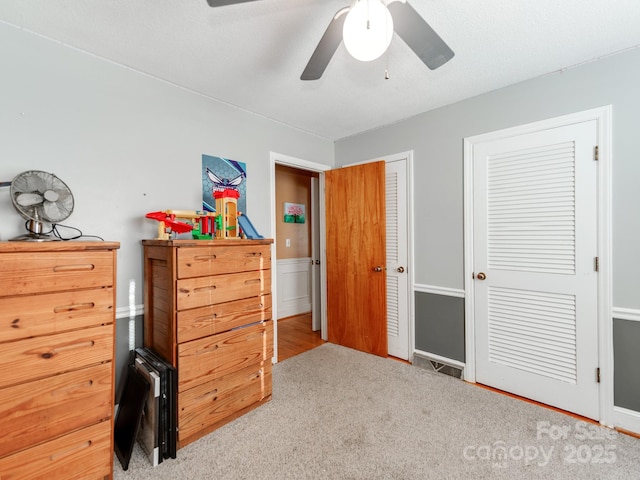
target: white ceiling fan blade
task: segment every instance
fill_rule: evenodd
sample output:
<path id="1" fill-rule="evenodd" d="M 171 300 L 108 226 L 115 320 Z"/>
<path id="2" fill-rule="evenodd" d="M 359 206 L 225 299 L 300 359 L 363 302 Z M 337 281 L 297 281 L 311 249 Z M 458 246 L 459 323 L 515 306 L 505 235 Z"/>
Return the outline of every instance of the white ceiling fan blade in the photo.
<path id="1" fill-rule="evenodd" d="M 434 70 L 449 61 L 454 56 L 454 52 L 428 24 L 415 9 L 405 2 L 396 1 L 389 4 L 388 8 L 393 18 L 395 31 L 426 65 L 429 69 Z"/>
<path id="2" fill-rule="evenodd" d="M 44 199 L 43 196 L 37 193 L 21 193 L 16 196 L 16 203 L 23 207 L 27 207 L 40 204 L 42 203 Z"/>
<path id="3" fill-rule="evenodd" d="M 321 77 L 343 38 L 343 27 L 346 15 L 345 15 L 350 9 L 350 7 L 345 7 L 338 11 L 331 21 L 310 59 L 301 76 L 301 80 L 316 80 Z"/>

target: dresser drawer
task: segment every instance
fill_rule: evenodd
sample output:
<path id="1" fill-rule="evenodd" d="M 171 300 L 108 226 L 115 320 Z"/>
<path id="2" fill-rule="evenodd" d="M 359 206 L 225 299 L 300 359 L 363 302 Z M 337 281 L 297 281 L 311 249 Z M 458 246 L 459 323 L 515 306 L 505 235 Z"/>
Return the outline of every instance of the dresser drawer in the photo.
<path id="1" fill-rule="evenodd" d="M 2 480 L 57 480 L 102 479 L 111 478 L 112 460 L 111 421 L 105 421 L 48 442 L 0 459 L 0 475 Z"/>
<path id="2" fill-rule="evenodd" d="M 179 374 L 178 391 L 182 392 L 199 384 L 221 377 L 239 369 L 261 362 L 270 363 L 273 355 L 273 326 L 271 321 L 262 323 L 196 340 L 178 345 L 178 360 Z"/>
<path id="3" fill-rule="evenodd" d="M 37 444 L 94 423 L 111 416 L 112 363 L 106 363 L 18 385 L 0 390 L 0 416 L 4 433 L 0 438 L 0 458 L 31 445 Z"/>
<path id="4" fill-rule="evenodd" d="M 182 343 L 229 330 L 245 325 L 271 319 L 272 307 L 271 294 L 261 296 L 192 309 L 177 312 L 177 342 Z"/>
<path id="5" fill-rule="evenodd" d="M 113 355 L 114 338 L 113 333 L 113 325 L 107 325 L 51 335 L 26 339 L 3 344 L 0 350 L 0 364 L 3 368 L 3 373 L 0 377 L 0 388 L 39 378 L 43 378 L 63 372 L 78 369 L 93 364 L 110 361 Z"/>
<path id="6" fill-rule="evenodd" d="M 60 291 L 64 290 L 105 286 L 113 286 L 114 280 L 114 256 L 112 252 L 71 252 L 37 253 L 27 255 L 20 253 L 3 253 L 0 258 L 0 296 L 6 296 Z"/>
<path id="7" fill-rule="evenodd" d="M 54 333 L 104 324 L 113 323 L 114 314 L 113 303 L 113 287 L 81 290 L 31 296 L 0 297 L 0 342 Z"/>
<path id="8" fill-rule="evenodd" d="M 262 364 L 253 365 L 215 380 L 209 381 L 179 394 L 178 400 L 179 408 L 178 416 L 179 442 L 183 443 L 193 436 L 200 434 L 224 419 L 233 415 L 240 410 L 271 396 L 271 375 L 272 369 L 271 362 L 266 362 Z"/>
<path id="9" fill-rule="evenodd" d="M 179 279 L 230 273 L 266 269 L 270 269 L 271 255 L 269 245 L 248 245 L 244 246 L 214 246 L 192 247 L 182 247 L 177 249 L 177 275 Z"/>
<path id="10" fill-rule="evenodd" d="M 271 281 L 271 270 L 247 272 L 178 280 L 176 296 L 177 310 L 183 310 L 205 306 L 258 296 L 270 293 Z"/>

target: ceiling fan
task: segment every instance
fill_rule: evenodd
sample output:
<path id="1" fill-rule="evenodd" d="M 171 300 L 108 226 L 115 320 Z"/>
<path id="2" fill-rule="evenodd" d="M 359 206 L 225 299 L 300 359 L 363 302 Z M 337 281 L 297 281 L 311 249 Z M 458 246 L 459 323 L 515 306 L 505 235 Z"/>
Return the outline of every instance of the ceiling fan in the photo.
<path id="1" fill-rule="evenodd" d="M 397 33 L 425 64 L 433 71 L 447 62 L 454 56 L 454 52 L 416 11 L 404 0 L 356 0 L 353 5 L 342 8 L 334 15 L 305 68 L 301 76 L 301 80 L 316 80 L 320 78 L 343 39 L 348 50 L 355 58 L 365 61 L 376 59 L 384 52 L 390 43 L 393 32 Z M 248 2 L 257 0 L 207 0 L 210 7 L 217 7 Z M 364 54 L 356 54 L 355 49 L 361 47 L 368 48 L 373 40 L 378 40 L 377 51 Z M 348 32 L 357 29 L 358 38 L 352 41 Z M 373 13 L 380 13 L 379 17 Z"/>

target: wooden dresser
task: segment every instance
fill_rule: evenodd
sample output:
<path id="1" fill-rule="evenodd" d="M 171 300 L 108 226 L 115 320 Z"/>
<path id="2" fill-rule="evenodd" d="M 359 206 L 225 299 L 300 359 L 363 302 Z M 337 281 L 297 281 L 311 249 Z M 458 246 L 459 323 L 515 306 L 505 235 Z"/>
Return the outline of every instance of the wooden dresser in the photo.
<path id="1" fill-rule="evenodd" d="M 273 351 L 273 330 L 271 318 L 271 240 L 148 240 L 144 240 L 145 302 L 144 343 L 171 363 L 178 371 L 178 449 L 267 401 L 271 398 L 271 371 Z"/>
<path id="2" fill-rule="evenodd" d="M 52 479 L 112 479 L 113 458 L 114 364 L 116 251 L 120 244 L 112 242 L 57 242 L 0 242 L 0 411 L 2 433 L 0 437 L 0 476 L 3 480 L 43 478 Z"/>

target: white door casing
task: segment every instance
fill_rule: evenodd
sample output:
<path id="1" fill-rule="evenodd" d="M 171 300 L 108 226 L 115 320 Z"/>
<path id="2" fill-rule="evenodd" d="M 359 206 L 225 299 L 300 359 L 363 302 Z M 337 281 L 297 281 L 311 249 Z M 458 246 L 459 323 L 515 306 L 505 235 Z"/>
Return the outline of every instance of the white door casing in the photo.
<path id="1" fill-rule="evenodd" d="M 319 238 L 320 280 L 321 296 L 320 301 L 321 333 L 322 339 L 327 340 L 326 301 L 326 288 L 325 249 L 324 230 L 325 226 L 324 197 L 324 177 L 323 172 L 331 169 L 330 166 L 273 152 L 270 152 L 270 178 L 271 220 L 271 239 L 276 237 L 276 209 L 275 200 L 276 196 L 275 187 L 275 176 L 276 164 L 283 165 L 319 173 L 319 199 L 318 206 L 319 232 L 314 232 Z M 272 316 L 274 323 L 274 355 L 272 359 L 273 363 L 277 362 L 278 354 L 277 343 L 278 329 L 277 320 L 278 316 L 277 301 L 273 301 Z M 277 262 L 272 261 L 272 298 L 278 299 L 277 288 Z M 272 257 L 275 258 L 275 245 L 272 245 Z"/>
<path id="2" fill-rule="evenodd" d="M 597 384 L 596 368 L 611 372 L 611 338 L 604 323 L 611 323 L 603 313 L 610 310 L 609 267 L 598 275 L 595 271 L 595 258 L 610 260 L 608 235 L 601 230 L 608 225 L 608 189 L 602 182 L 608 178 L 608 166 L 594 159 L 594 146 L 605 147 L 606 163 L 610 144 L 606 135 L 609 110 L 605 108 L 475 137 L 465 140 L 465 225 L 467 229 L 465 241 L 467 360 L 465 379 L 482 383 L 605 422 L 612 403 L 610 384 Z M 486 276 L 485 280 L 477 279 L 480 272 Z"/>

